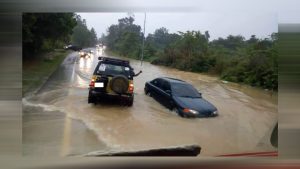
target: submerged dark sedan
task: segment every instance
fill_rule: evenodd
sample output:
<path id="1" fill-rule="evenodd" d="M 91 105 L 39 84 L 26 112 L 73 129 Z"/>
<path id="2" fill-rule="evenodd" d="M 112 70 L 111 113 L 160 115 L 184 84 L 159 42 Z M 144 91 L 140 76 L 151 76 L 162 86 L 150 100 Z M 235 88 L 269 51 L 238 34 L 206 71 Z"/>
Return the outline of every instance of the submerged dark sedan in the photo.
<path id="1" fill-rule="evenodd" d="M 157 100 L 157 101 L 171 110 L 175 111 L 178 114 L 183 117 L 210 117 L 217 116 L 218 112 L 216 107 L 204 99 L 203 99 L 201 94 L 190 84 L 184 81 L 177 79 L 164 77 L 162 78 L 157 78 L 149 82 L 146 82 L 144 90 L 146 94 L 152 97 Z"/>

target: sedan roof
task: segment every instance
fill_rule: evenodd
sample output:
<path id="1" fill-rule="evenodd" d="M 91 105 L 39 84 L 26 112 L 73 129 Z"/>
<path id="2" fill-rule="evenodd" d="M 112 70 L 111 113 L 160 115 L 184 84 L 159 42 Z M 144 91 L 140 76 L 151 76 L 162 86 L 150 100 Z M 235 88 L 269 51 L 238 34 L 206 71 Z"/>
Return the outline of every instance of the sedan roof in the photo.
<path id="1" fill-rule="evenodd" d="M 179 83 L 188 84 L 188 83 L 182 80 L 174 78 L 168 77 L 161 77 L 161 79 L 165 80 L 171 83 Z"/>

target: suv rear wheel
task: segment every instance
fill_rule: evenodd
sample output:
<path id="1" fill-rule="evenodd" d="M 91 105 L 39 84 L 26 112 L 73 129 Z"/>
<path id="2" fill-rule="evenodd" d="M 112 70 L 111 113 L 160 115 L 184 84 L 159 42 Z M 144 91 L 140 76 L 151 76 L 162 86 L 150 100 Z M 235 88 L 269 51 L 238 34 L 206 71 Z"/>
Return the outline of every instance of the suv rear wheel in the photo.
<path id="1" fill-rule="evenodd" d="M 127 106 L 131 107 L 133 104 L 134 99 L 135 98 L 132 97 L 128 98 L 127 102 Z"/>
<path id="2" fill-rule="evenodd" d="M 88 103 L 92 103 L 96 104 L 96 98 L 90 94 L 89 93 L 88 99 Z"/>

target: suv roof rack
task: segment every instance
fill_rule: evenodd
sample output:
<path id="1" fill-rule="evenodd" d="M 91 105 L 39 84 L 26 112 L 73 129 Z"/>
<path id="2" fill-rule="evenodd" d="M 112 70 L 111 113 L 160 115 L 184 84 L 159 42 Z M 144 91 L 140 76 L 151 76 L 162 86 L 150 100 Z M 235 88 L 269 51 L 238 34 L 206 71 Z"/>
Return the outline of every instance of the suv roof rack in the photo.
<path id="1" fill-rule="evenodd" d="M 116 64 L 129 65 L 129 61 L 128 60 L 116 59 L 117 58 L 104 57 L 100 56 L 99 58 L 98 56 L 98 60 L 103 62 L 112 63 Z"/>

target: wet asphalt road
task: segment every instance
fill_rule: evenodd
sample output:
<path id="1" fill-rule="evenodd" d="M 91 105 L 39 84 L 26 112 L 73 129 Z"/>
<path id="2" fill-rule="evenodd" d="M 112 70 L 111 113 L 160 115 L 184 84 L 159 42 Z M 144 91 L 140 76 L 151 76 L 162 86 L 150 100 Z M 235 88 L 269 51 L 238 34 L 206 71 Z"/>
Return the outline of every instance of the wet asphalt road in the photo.
<path id="1" fill-rule="evenodd" d="M 174 69 L 152 65 L 145 61 L 141 67 L 140 61 L 130 60 L 136 72 L 143 70 L 142 74 L 134 79 L 135 91 L 135 98 L 133 107 L 123 106 L 117 103 L 92 105 L 87 103 L 88 87 L 92 73 L 98 61 L 97 56 L 107 55 L 101 50 L 94 49 L 94 56 L 90 58 L 79 58 L 76 52 L 72 53 L 67 57 L 59 68 L 50 78 L 37 94 L 23 98 L 23 154 L 30 156 L 59 156 L 78 155 L 98 150 L 132 150 L 173 146 L 185 144 L 197 144 L 202 147 L 201 156 L 212 156 L 224 154 L 274 150 L 269 141 L 271 132 L 277 121 L 277 95 L 263 90 L 231 83 L 224 83 L 216 77 L 207 75 L 181 71 Z M 219 109 L 219 116 L 215 118 L 188 119 L 182 118 L 162 106 L 150 97 L 145 95 L 143 90 L 145 82 L 160 76 L 168 76 L 182 79 L 192 84 L 201 91 L 204 98 L 214 104 Z"/>

